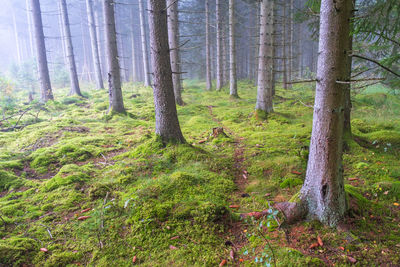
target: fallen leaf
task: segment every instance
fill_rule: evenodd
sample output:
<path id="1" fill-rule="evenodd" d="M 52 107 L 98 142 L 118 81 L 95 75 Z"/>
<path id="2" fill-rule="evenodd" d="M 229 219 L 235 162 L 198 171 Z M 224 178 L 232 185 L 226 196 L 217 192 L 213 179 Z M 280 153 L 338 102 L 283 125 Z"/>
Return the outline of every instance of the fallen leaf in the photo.
<path id="1" fill-rule="evenodd" d="M 344 247 L 339 247 L 339 250 L 340 248 L 343 252 L 345 249 Z"/>
<path id="2" fill-rule="evenodd" d="M 310 249 L 312 249 L 317 247 L 320 245 L 318 243 L 314 243 L 310 245 L 309 248 Z"/>
<path id="3" fill-rule="evenodd" d="M 302 175 L 302 173 L 297 171 L 293 171 L 290 173 L 298 175 Z"/>
<path id="4" fill-rule="evenodd" d="M 239 261 L 240 262 L 244 262 L 244 259 L 240 258 Z"/>
<path id="5" fill-rule="evenodd" d="M 348 260 L 352 263 L 356 263 L 358 261 L 354 258 L 349 256 L 347 256 Z"/>
<path id="6" fill-rule="evenodd" d="M 137 256 L 134 256 L 132 260 L 132 263 L 135 263 L 137 260 Z"/>
<path id="7" fill-rule="evenodd" d="M 237 205 L 230 205 L 229 207 L 232 209 L 237 209 L 241 206 Z"/>
<path id="8" fill-rule="evenodd" d="M 232 249 L 230 252 L 230 257 L 233 261 L 235 257 L 234 251 Z"/>
<path id="9" fill-rule="evenodd" d="M 388 195 L 389 191 L 386 191 L 382 194 L 387 195 Z"/>
<path id="10" fill-rule="evenodd" d="M 77 219 L 77 220 L 82 221 L 86 220 L 92 217 L 90 216 L 82 216 Z"/>
<path id="11" fill-rule="evenodd" d="M 203 139 L 205 140 L 202 140 L 197 143 L 202 144 L 208 141 L 207 140 L 207 139 Z"/>
<path id="12" fill-rule="evenodd" d="M 175 237 L 171 237 L 170 240 L 175 240 L 180 238 L 180 236 L 173 236 Z"/>
<path id="13" fill-rule="evenodd" d="M 271 195 L 271 193 L 267 193 L 263 196 L 266 197 L 272 196 Z"/>
<path id="14" fill-rule="evenodd" d="M 395 207 L 396 206 L 400 206 L 400 204 L 398 203 L 393 203 Z"/>
<path id="15" fill-rule="evenodd" d="M 171 245 L 168 247 L 172 250 L 176 250 L 178 248 L 176 247 Z"/>
<path id="16" fill-rule="evenodd" d="M 244 170 L 243 172 L 244 174 L 248 174 L 247 170 Z"/>
<path id="17" fill-rule="evenodd" d="M 249 179 L 248 178 L 246 174 L 243 174 L 243 178 L 245 179 Z"/>
<path id="18" fill-rule="evenodd" d="M 48 252 L 48 249 L 46 248 L 40 248 L 40 251 L 44 252 Z"/>
<path id="19" fill-rule="evenodd" d="M 223 259 L 219 265 L 221 267 L 225 265 L 226 265 L 227 262 L 224 258 L 224 261 Z"/>
<path id="20" fill-rule="evenodd" d="M 85 213 L 91 210 L 91 208 L 87 208 L 87 209 L 81 211 L 81 215 L 83 213 Z"/>
<path id="21" fill-rule="evenodd" d="M 355 181 L 360 179 L 356 177 L 355 177 L 351 178 L 348 178 L 349 181 Z"/>
<path id="22" fill-rule="evenodd" d="M 318 236 L 317 239 L 319 246 L 323 247 L 321 246 L 323 246 L 323 242 L 320 236 Z"/>

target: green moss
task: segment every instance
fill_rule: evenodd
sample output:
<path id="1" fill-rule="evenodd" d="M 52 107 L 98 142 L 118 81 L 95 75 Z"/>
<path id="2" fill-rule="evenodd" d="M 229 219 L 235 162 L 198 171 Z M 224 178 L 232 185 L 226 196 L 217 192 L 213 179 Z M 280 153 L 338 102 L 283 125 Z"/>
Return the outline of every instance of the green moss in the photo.
<path id="1" fill-rule="evenodd" d="M 81 258 L 83 254 L 78 251 L 73 252 L 69 251 L 54 251 L 50 257 L 46 260 L 44 265 L 43 266 L 49 267 L 58 266 L 56 267 L 68 266 L 71 264 L 77 263 Z"/>
<path id="2" fill-rule="evenodd" d="M 255 118 L 258 120 L 267 120 L 269 113 L 259 109 L 258 109 L 256 110 L 255 111 Z"/>
<path id="3" fill-rule="evenodd" d="M 280 182 L 280 187 L 283 188 L 290 188 L 295 187 L 299 185 L 301 185 L 303 184 L 303 180 L 302 180 L 298 178 L 289 178 L 285 179 L 281 184 Z"/>
<path id="4" fill-rule="evenodd" d="M 400 181 L 391 182 L 387 181 L 383 181 L 374 185 L 375 190 L 380 197 L 386 199 L 388 199 L 396 201 L 400 200 Z"/>
<path id="5" fill-rule="evenodd" d="M 39 248 L 38 247 L 37 241 L 29 238 L 15 237 L 11 237 L 11 238 L 0 240 L 0 264 L 3 264 L 7 266 L 19 266 L 25 264 L 29 264 L 33 256 Z"/>
<path id="6" fill-rule="evenodd" d="M 82 183 L 89 179 L 90 178 L 89 173 L 92 169 L 88 166 L 79 166 L 75 164 L 70 164 L 62 167 L 56 175 L 48 181 L 46 183 L 44 189 L 48 191 L 50 191 L 59 188 L 59 187 L 69 185 L 75 183 Z"/>
<path id="7" fill-rule="evenodd" d="M 7 190 L 11 188 L 18 188 L 24 185 L 24 181 L 15 175 L 13 173 L 2 170 L 0 170 L 0 191 Z"/>

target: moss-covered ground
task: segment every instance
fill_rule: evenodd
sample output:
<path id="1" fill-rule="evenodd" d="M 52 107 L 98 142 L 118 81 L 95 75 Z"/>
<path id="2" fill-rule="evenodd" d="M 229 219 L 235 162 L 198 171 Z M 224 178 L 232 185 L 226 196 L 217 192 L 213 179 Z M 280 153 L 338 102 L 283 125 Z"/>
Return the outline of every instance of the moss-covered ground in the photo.
<path id="1" fill-rule="evenodd" d="M 0 266 L 65 266 L 69 265 L 110 266 L 130 266 L 134 264 L 145 266 L 206 266 L 231 265 L 293 266 L 400 265 L 400 156 L 400 97 L 392 94 L 383 87 L 375 87 L 354 96 L 353 137 L 347 139 L 344 157 L 344 172 L 350 212 L 338 231 L 313 222 L 303 222 L 293 226 L 277 225 L 282 223 L 282 218 L 272 208 L 274 202 L 291 200 L 301 188 L 306 168 L 312 119 L 313 88 L 301 86 L 285 91 L 278 88 L 274 103 L 275 112 L 263 120 L 254 115 L 256 89 L 250 82 L 240 82 L 238 99 L 229 98 L 226 90 L 219 92 L 206 92 L 202 82 L 186 82 L 183 95 L 186 105 L 178 108 L 180 123 L 188 144 L 163 146 L 154 134 L 154 112 L 151 89 L 131 84 L 124 86 L 124 97 L 128 115 L 107 115 L 107 95 L 105 91 L 85 90 L 86 98 L 64 97 L 69 90 L 56 90 L 56 101 L 47 102 L 35 119 L 24 117 L 19 124 L 27 126 L 20 130 L 0 133 Z M 239 214 L 269 209 L 272 214 L 258 219 L 240 219 Z M 214 127 L 222 127 L 227 135 L 212 136 Z M 10 125 L 16 122 L 10 119 Z"/>

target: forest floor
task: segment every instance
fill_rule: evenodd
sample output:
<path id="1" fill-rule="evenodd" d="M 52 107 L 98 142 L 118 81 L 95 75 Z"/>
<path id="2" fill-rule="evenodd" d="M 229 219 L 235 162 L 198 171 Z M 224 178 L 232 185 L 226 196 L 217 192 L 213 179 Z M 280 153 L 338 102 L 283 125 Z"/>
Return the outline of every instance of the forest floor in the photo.
<path id="1" fill-rule="evenodd" d="M 312 120 L 313 88 L 300 86 L 288 91 L 278 89 L 274 102 L 275 113 L 263 122 L 254 117 L 256 90 L 251 83 L 241 82 L 239 88 L 240 99 L 230 99 L 226 90 L 206 92 L 202 82 L 186 82 L 183 96 L 186 105 L 178 108 L 181 127 L 188 144 L 163 146 L 154 135 L 154 112 L 151 89 L 129 84 L 124 87 L 124 97 L 128 115 L 106 115 L 108 101 L 105 91 L 84 90 L 87 98 L 65 97 L 68 89 L 55 91 L 56 101 L 49 102 L 36 113 L 28 112 L 19 120 L 19 116 L 7 120 L 10 127 L 16 124 L 27 126 L 16 131 L 0 133 L 0 266 L 83 266 L 130 266 L 135 264 L 145 266 L 293 266 L 400 265 L 400 97 L 380 86 L 372 87 L 354 96 L 353 139 L 348 139 L 344 156 L 344 174 L 350 212 L 338 230 L 326 227 L 316 222 L 302 222 L 292 226 L 285 225 L 281 216 L 273 207 L 274 202 L 295 200 L 305 176 Z M 269 215 L 256 219 L 252 215 L 243 219 L 240 215 L 270 209 Z M 225 134 L 213 135 L 213 130 L 220 126 Z M 27 109 L 22 100 L 15 108 Z"/>

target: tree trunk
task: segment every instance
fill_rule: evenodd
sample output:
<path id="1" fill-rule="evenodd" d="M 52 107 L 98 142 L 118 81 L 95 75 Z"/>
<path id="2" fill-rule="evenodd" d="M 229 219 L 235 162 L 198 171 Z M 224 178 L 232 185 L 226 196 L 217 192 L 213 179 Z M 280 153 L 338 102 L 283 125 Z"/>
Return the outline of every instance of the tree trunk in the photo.
<path id="1" fill-rule="evenodd" d="M 153 87 L 156 119 L 156 134 L 159 135 L 164 143 L 173 142 L 180 143 L 184 143 L 185 141 L 181 131 L 178 119 L 173 89 L 172 73 L 168 40 L 168 34 L 166 2 L 165 0 L 148 0 L 149 19 L 150 31 L 151 59 L 153 70 L 154 83 Z"/>
<path id="2" fill-rule="evenodd" d="M 146 36 L 145 25 L 145 13 L 143 0 L 139 0 L 140 23 L 141 33 L 142 54 L 143 62 L 144 82 L 145 86 L 150 86 L 151 82 L 150 81 L 150 74 L 148 58 L 147 53 L 148 55 L 147 48 Z"/>
<path id="3" fill-rule="evenodd" d="M 351 0 L 338 1 L 322 0 L 320 16 L 320 31 L 317 81 L 312 135 L 310 146 L 310 152 L 305 183 L 301 190 L 300 200 L 308 214 L 309 218 L 316 219 L 327 225 L 335 226 L 344 216 L 346 209 L 342 161 L 344 108 L 344 94 L 346 85 L 336 83 L 347 79 L 349 66 L 348 59 L 349 55 L 350 21 L 353 6 Z"/>
<path id="4" fill-rule="evenodd" d="M 175 0 L 167 0 L 167 5 L 168 7 L 167 11 L 168 17 L 168 36 L 170 52 L 171 67 L 172 69 L 173 85 L 176 105 L 177 104 L 181 106 L 184 104 L 181 95 L 182 86 L 181 81 L 180 67 L 179 42 L 179 35 L 178 12 L 178 2 Z"/>
<path id="5" fill-rule="evenodd" d="M 216 90 L 218 91 L 222 89 L 223 85 L 223 57 L 222 52 L 223 54 L 222 41 L 223 43 L 222 36 L 222 24 L 221 9 L 221 5 L 220 0 L 216 0 L 216 29 L 217 33 L 216 36 L 217 52 L 216 50 L 217 56 L 217 60 L 216 65 L 217 71 L 216 76 L 217 74 L 216 81 Z"/>
<path id="6" fill-rule="evenodd" d="M 270 19 L 271 31 L 272 36 L 270 40 L 271 42 L 271 79 L 270 77 L 271 85 L 270 83 L 271 92 L 272 96 L 275 96 L 276 82 L 277 69 L 276 50 L 277 37 L 276 26 L 276 20 L 275 16 L 276 12 L 275 1 L 271 1 L 271 15 Z"/>
<path id="7" fill-rule="evenodd" d="M 103 31 L 104 25 L 101 25 L 101 21 L 103 21 L 101 18 L 101 14 L 105 13 L 101 11 L 101 9 L 103 5 L 98 3 L 99 2 L 94 2 L 94 15 L 96 30 L 97 41 L 97 45 L 99 52 L 99 59 L 101 70 L 102 76 L 102 80 L 104 80 L 104 73 L 106 73 L 107 67 L 107 61 L 105 58 L 105 54 L 102 35 Z M 103 88 L 104 86 L 104 81 L 103 83 Z"/>
<path id="8" fill-rule="evenodd" d="M 99 50 L 98 43 L 98 38 L 96 30 L 96 26 L 94 17 L 93 6 L 93 0 L 86 0 L 87 14 L 90 33 L 91 44 L 93 61 L 95 73 L 96 87 L 98 89 L 104 89 L 103 79 L 102 74 L 100 62 Z"/>
<path id="9" fill-rule="evenodd" d="M 235 26 L 234 11 L 235 9 L 234 0 L 229 0 L 229 43 L 230 47 L 229 51 L 230 57 L 230 96 L 233 97 L 238 98 L 237 85 L 237 76 L 236 55 L 235 33 Z"/>
<path id="10" fill-rule="evenodd" d="M 71 89 L 69 94 L 72 95 L 76 94 L 77 95 L 82 96 L 80 89 L 77 73 L 75 60 L 74 56 L 73 47 L 70 28 L 68 12 L 67 7 L 66 0 L 59 0 L 60 2 L 62 21 L 65 37 L 64 35 L 67 51 L 67 56 L 69 68 L 70 80 Z"/>
<path id="11" fill-rule="evenodd" d="M 289 13 L 290 11 L 289 26 L 289 49 L 288 72 L 288 80 L 291 81 L 293 80 L 293 65 L 294 57 L 293 53 L 294 35 L 294 5 L 293 0 L 290 0 L 290 8 Z M 288 84 L 288 87 L 290 88 L 293 86 L 290 84 Z"/>
<path id="12" fill-rule="evenodd" d="M 121 85 L 120 67 L 119 65 L 117 43 L 115 23 L 115 16 L 114 9 L 115 5 L 114 0 L 103 0 L 104 22 L 105 28 L 106 46 L 106 50 L 108 65 L 108 72 L 109 94 L 110 107 L 109 108 L 112 112 L 125 113 L 125 108 L 124 108 Z"/>
<path id="13" fill-rule="evenodd" d="M 286 36 L 286 22 L 287 24 L 286 17 L 286 3 L 285 1 L 282 3 L 283 7 L 282 13 L 283 11 L 282 20 L 282 56 L 283 76 L 283 85 L 284 89 L 288 89 L 287 78 L 287 66 L 286 41 L 287 43 Z"/>
<path id="14" fill-rule="evenodd" d="M 16 47 L 17 57 L 17 63 L 20 65 L 22 61 L 21 45 L 20 42 L 19 32 L 18 30 L 16 17 L 14 7 L 12 4 L 12 10 L 13 22 L 14 34 Z"/>
<path id="15" fill-rule="evenodd" d="M 50 79 L 49 74 L 47 58 L 46 51 L 45 40 L 43 31 L 43 27 L 41 14 L 41 10 L 39 0 L 30 0 L 32 11 L 34 26 L 36 47 L 36 51 L 39 69 L 39 74 L 41 93 L 41 101 L 44 102 L 54 99 L 52 91 Z"/>
<path id="16" fill-rule="evenodd" d="M 136 25 L 134 23 L 135 13 L 134 15 L 134 10 L 132 7 L 131 12 L 131 32 L 130 30 L 131 38 L 131 49 L 132 57 L 131 61 L 132 65 L 132 81 L 137 83 L 138 79 L 136 67 L 136 62 L 137 64 L 136 57 L 136 48 L 135 43 L 136 45 L 135 38 L 135 30 L 134 30 Z"/>
<path id="17" fill-rule="evenodd" d="M 35 55 L 34 46 L 34 42 L 32 26 L 32 20 L 31 9 L 30 5 L 29 0 L 26 0 L 26 11 L 28 28 L 29 36 L 30 54 L 30 55 L 32 59 Z"/>
<path id="18" fill-rule="evenodd" d="M 271 50 L 272 52 L 271 44 L 272 32 L 271 27 L 270 18 L 272 14 L 271 4 L 271 0 L 262 0 L 260 7 L 260 35 L 258 69 L 258 83 L 256 109 L 256 115 L 263 119 L 265 118 L 267 114 L 273 112 L 272 96 L 271 83 Z"/>
<path id="19" fill-rule="evenodd" d="M 352 108 L 351 95 L 351 84 L 345 84 L 344 101 L 345 101 L 344 106 L 344 133 L 345 137 L 351 137 L 352 133 L 351 126 L 351 112 Z M 348 66 L 347 67 L 347 74 L 346 81 L 350 81 L 351 80 L 352 72 L 352 57 L 348 55 L 347 62 Z M 352 51 L 353 49 L 353 36 L 350 36 L 348 42 L 348 51 Z M 354 17 L 355 3 L 356 0 L 353 0 L 352 7 L 353 11 L 352 14 L 352 18 Z"/>
<path id="20" fill-rule="evenodd" d="M 210 17 L 209 4 L 209 0 L 205 0 L 206 23 L 206 88 L 207 90 L 211 90 L 212 88 L 212 83 L 211 68 L 211 64 L 210 37 Z"/>

